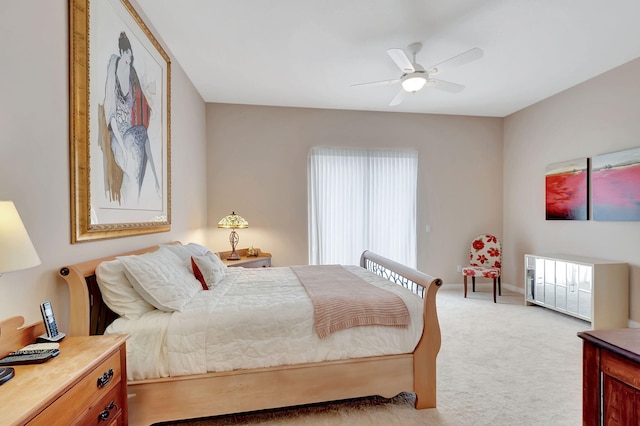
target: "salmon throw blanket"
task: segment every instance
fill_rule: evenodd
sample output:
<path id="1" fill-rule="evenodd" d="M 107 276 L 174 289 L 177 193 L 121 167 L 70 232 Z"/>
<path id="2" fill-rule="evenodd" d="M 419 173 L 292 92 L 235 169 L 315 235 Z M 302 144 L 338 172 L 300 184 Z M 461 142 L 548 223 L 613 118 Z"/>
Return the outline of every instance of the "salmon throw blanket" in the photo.
<path id="1" fill-rule="evenodd" d="M 356 326 L 377 325 L 407 328 L 410 320 L 409 312 L 404 302 L 400 297 L 393 293 L 369 283 L 339 265 L 312 265 L 308 266 L 295 266 L 291 267 L 308 293 L 314 308 L 314 315 L 315 329 L 321 339 L 336 331 Z"/>

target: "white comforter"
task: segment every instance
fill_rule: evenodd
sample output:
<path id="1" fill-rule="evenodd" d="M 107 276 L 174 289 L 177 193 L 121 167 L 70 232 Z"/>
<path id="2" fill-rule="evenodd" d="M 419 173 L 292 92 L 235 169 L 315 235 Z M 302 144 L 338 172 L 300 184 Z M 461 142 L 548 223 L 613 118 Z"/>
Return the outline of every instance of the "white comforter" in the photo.
<path id="1" fill-rule="evenodd" d="M 379 326 L 356 327 L 334 333 L 323 339 L 318 338 L 313 326 L 313 306 L 304 288 L 290 268 L 282 267 L 252 269 L 246 268 L 229 268 L 226 277 L 211 290 L 199 292 L 181 312 L 152 311 L 135 320 L 118 319 L 108 327 L 106 333 L 127 333 L 131 336 L 127 342 L 127 373 L 130 380 L 243 369 L 412 352 L 421 337 L 423 324 L 422 316 L 423 300 L 405 289 L 359 267 L 344 266 L 373 284 L 398 294 L 406 303 L 411 319 L 408 329 Z"/>

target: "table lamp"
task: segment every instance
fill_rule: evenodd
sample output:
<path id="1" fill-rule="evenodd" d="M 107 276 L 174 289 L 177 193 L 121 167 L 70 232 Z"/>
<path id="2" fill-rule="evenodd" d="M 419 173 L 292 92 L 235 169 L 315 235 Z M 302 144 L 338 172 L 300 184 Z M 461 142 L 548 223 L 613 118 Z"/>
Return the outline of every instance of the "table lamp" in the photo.
<path id="1" fill-rule="evenodd" d="M 238 215 L 233 212 L 231 214 L 226 216 L 218 222 L 218 228 L 223 228 L 232 229 L 229 239 L 231 244 L 232 250 L 231 254 L 225 259 L 229 260 L 240 260 L 241 258 L 236 251 L 236 247 L 239 240 L 238 234 L 234 229 L 248 228 L 248 223 L 245 219 Z"/>
<path id="2" fill-rule="evenodd" d="M 39 265 L 41 262 L 32 243 L 14 204 L 12 201 L 0 201 L 0 274 L 28 268 Z"/>
<path id="3" fill-rule="evenodd" d="M 41 262 L 30 239 L 21 219 L 13 202 L 9 201 L 0 201 L 0 276 L 4 273 L 28 268 L 39 265 Z M 13 377 L 14 371 L 11 367 L 0 367 L 0 375 L 3 383 L 9 380 Z"/>

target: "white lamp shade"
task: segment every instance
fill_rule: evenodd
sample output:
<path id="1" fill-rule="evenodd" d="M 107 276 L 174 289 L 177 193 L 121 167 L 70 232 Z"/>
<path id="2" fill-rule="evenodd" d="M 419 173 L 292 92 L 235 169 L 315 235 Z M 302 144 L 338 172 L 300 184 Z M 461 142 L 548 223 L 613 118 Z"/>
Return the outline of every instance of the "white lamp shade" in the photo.
<path id="1" fill-rule="evenodd" d="M 0 201 L 0 273 L 9 272 L 28 268 L 39 265 L 41 262 L 25 228 L 13 202 L 9 201 Z"/>
<path id="2" fill-rule="evenodd" d="M 404 90 L 408 92 L 415 92 L 422 89 L 428 80 L 424 76 L 412 74 L 407 76 L 402 80 L 401 84 Z"/>

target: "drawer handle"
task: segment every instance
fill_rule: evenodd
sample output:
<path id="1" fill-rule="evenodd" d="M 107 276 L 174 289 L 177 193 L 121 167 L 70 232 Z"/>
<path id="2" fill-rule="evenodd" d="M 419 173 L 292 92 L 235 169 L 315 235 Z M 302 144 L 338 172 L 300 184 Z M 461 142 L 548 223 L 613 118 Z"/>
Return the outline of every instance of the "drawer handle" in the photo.
<path id="1" fill-rule="evenodd" d="M 115 408 L 117 409 L 117 407 L 114 402 L 115 401 L 111 401 L 105 408 L 98 416 L 98 422 L 108 420 L 110 415 L 110 411 Z"/>
<path id="2" fill-rule="evenodd" d="M 110 367 L 110 369 L 97 379 L 97 384 L 98 388 L 102 388 L 108 385 L 114 375 L 114 371 Z"/>

